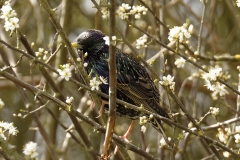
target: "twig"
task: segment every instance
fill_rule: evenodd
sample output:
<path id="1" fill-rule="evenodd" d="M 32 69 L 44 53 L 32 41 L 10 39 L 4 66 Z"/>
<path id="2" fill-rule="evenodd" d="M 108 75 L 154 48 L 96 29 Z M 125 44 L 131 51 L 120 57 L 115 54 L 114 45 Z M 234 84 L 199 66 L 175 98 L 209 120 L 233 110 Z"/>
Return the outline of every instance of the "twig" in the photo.
<path id="1" fill-rule="evenodd" d="M 62 45 L 63 44 L 60 44 L 54 53 L 52 53 L 50 57 L 49 57 L 45 63 L 47 63 L 48 64 L 55 56 L 60 49 L 61 49 Z"/>
<path id="2" fill-rule="evenodd" d="M 36 109 L 32 111 L 27 113 L 27 114 L 22 117 L 23 119 L 30 115 L 31 114 L 32 114 L 44 108 L 48 105 L 50 101 L 47 101 L 47 102 Z"/>
<path id="3" fill-rule="evenodd" d="M 162 25 L 164 28 L 168 29 L 168 27 L 162 22 L 160 20 L 157 16 L 152 10 L 149 6 L 148 8 L 148 5 L 146 3 L 141 0 L 138 1 L 143 4 L 148 10 L 149 12 L 150 10 L 150 12 L 154 17 L 158 23 Z M 151 3 L 153 3 L 152 1 Z"/>
<path id="4" fill-rule="evenodd" d="M 205 20 L 206 6 L 206 2 L 208 1 L 204 0 L 202 1 L 203 5 L 203 10 L 202 14 L 201 23 L 198 36 L 198 42 L 197 49 L 197 53 L 200 54 L 201 50 L 202 39 L 201 38 L 203 28 L 204 18 Z"/>

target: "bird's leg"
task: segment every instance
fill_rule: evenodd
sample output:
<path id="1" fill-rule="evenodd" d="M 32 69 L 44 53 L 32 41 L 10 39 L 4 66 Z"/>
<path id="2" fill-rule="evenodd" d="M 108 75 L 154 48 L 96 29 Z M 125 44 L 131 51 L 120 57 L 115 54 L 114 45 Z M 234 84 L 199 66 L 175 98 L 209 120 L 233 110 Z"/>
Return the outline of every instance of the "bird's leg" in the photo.
<path id="1" fill-rule="evenodd" d="M 95 118 L 97 118 L 101 117 L 104 110 L 104 106 L 105 104 L 109 104 L 108 101 L 101 99 L 102 102 L 99 112 L 98 111 L 99 115 Z"/>
<path id="2" fill-rule="evenodd" d="M 132 131 L 133 127 L 135 123 L 135 122 L 133 119 L 126 133 L 122 136 L 120 136 L 120 138 L 128 142 L 129 142 L 128 139 L 129 136 L 131 131 Z M 116 147 L 114 151 L 114 153 L 115 155 L 118 150 L 118 147 Z"/>
<path id="3" fill-rule="evenodd" d="M 127 140 L 130 134 L 130 133 L 132 130 L 135 123 L 135 121 L 133 120 L 130 125 L 126 133 L 122 136 L 120 137 L 123 139 L 129 141 Z"/>

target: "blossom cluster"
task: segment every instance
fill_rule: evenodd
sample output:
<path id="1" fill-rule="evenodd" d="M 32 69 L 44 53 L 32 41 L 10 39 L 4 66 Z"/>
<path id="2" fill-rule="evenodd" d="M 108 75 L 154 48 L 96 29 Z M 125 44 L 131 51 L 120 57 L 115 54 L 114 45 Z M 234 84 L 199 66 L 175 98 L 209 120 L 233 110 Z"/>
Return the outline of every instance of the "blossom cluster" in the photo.
<path id="1" fill-rule="evenodd" d="M 201 74 L 201 78 L 205 80 L 205 85 L 203 86 L 206 86 L 209 90 L 213 91 L 212 96 L 213 99 L 216 100 L 217 100 L 217 96 L 220 95 L 218 96 L 223 96 L 227 94 L 228 94 L 228 92 L 225 87 L 226 86 L 218 82 L 217 81 L 218 78 L 221 78 L 226 80 L 230 78 L 230 76 L 226 74 L 223 74 L 222 70 L 223 69 L 217 66 L 213 68 L 210 68 L 208 73 L 203 73 Z"/>
<path id="2" fill-rule="evenodd" d="M 234 135 L 235 142 L 236 144 L 240 144 L 240 126 L 235 126 L 235 131 L 231 132 L 231 129 L 229 128 L 223 128 L 225 129 L 221 128 L 218 128 L 218 132 L 216 136 L 217 138 L 218 136 L 219 140 L 225 144 L 227 144 L 228 141 L 230 136 L 233 135 Z"/>
<path id="3" fill-rule="evenodd" d="M 48 56 L 48 53 L 50 53 L 42 48 L 39 48 L 37 53 L 36 51 L 35 53 L 39 60 L 40 59 L 47 60 Z"/>
<path id="4" fill-rule="evenodd" d="M 74 99 L 73 97 L 68 97 L 67 95 L 66 102 L 66 103 L 71 105 Z"/>
<path id="5" fill-rule="evenodd" d="M 222 129 L 223 128 L 218 128 L 218 132 L 216 136 L 217 138 L 218 136 L 219 140 L 225 144 L 226 144 L 229 138 L 229 134 L 231 133 L 230 128 L 226 128 Z"/>
<path id="6" fill-rule="evenodd" d="M 5 5 L 3 5 L 1 9 L 0 8 L 1 14 L 0 18 L 5 20 L 5 22 L 4 27 L 6 31 L 13 31 L 17 28 L 19 28 L 19 23 L 18 25 L 19 20 L 16 16 L 18 15 L 16 14 L 15 10 L 11 9 L 13 8 L 11 7 L 9 2 L 6 2 Z"/>
<path id="7" fill-rule="evenodd" d="M 235 132 L 238 133 L 234 135 L 235 141 L 235 143 L 240 144 L 240 126 L 235 126 Z"/>
<path id="8" fill-rule="evenodd" d="M 149 118 L 146 116 L 141 116 L 140 119 L 139 123 L 141 126 L 141 131 L 144 132 L 146 131 L 146 126 L 143 126 L 154 117 L 153 116 L 152 113 L 149 117 Z"/>
<path id="9" fill-rule="evenodd" d="M 219 108 L 214 107 L 210 107 L 210 112 L 213 116 L 217 116 L 219 113 Z"/>
<path id="10" fill-rule="evenodd" d="M 58 73 L 59 71 L 60 78 L 67 80 L 65 81 L 69 81 L 69 80 L 72 76 L 71 69 L 72 71 L 73 66 L 71 66 L 68 62 L 67 64 L 61 65 L 60 64 L 60 69 L 57 69 Z"/>
<path id="11" fill-rule="evenodd" d="M 109 36 L 106 36 L 102 38 L 106 41 L 105 42 L 106 45 L 110 45 Z M 111 40 L 112 40 L 113 45 L 116 45 L 117 39 L 117 37 L 116 36 L 112 36 Z"/>
<path id="12" fill-rule="evenodd" d="M 141 17 L 141 15 L 146 15 L 146 14 L 148 10 L 146 7 L 140 5 L 134 6 L 132 6 L 132 7 L 128 4 L 123 3 L 121 6 L 119 6 L 116 12 L 120 19 L 128 19 L 129 15 L 134 15 L 135 19 L 140 19 Z"/>
<path id="13" fill-rule="evenodd" d="M 136 40 L 136 48 L 138 49 L 146 47 L 145 48 L 147 47 L 147 39 L 148 41 L 147 37 L 148 39 L 147 35 L 144 34 L 144 35 Z"/>
<path id="14" fill-rule="evenodd" d="M 174 28 L 170 29 L 169 33 L 169 37 L 168 38 L 170 42 L 174 42 L 178 41 L 182 43 L 183 42 L 187 42 L 186 40 L 190 38 L 191 36 L 191 34 L 190 34 L 192 31 L 193 26 L 191 25 L 190 25 L 188 30 L 183 26 L 175 26 Z"/>
<path id="15" fill-rule="evenodd" d="M 131 8 L 132 7 L 128 5 L 130 4 L 127 4 L 123 3 L 122 5 L 118 7 L 117 12 L 117 13 L 121 20 L 122 19 L 127 19 L 129 14 L 128 13 Z"/>
<path id="16" fill-rule="evenodd" d="M 107 79 L 102 76 L 98 77 L 98 76 L 94 77 L 90 80 L 91 91 L 92 90 L 99 90 L 99 85 L 102 84 L 108 84 L 107 81 Z"/>
<path id="17" fill-rule="evenodd" d="M 18 131 L 16 127 L 13 126 L 13 123 L 4 122 L 0 122 L 0 135 L 5 141 L 7 138 L 5 133 L 8 132 L 8 136 L 15 135 L 17 135 Z"/>
<path id="18" fill-rule="evenodd" d="M 37 143 L 35 143 L 31 141 L 26 144 L 25 145 L 23 149 L 23 153 L 28 156 L 30 156 L 30 158 L 35 158 L 39 155 L 38 154 L 36 151 L 37 147 Z"/>
<path id="19" fill-rule="evenodd" d="M 175 82 L 173 81 L 174 79 L 175 78 L 170 75 L 167 76 L 163 76 L 163 80 L 158 82 L 160 83 L 160 84 L 164 86 L 169 88 L 173 93 L 175 89 Z"/>
<path id="20" fill-rule="evenodd" d="M 159 140 L 160 145 L 160 149 L 161 148 L 168 145 L 165 139 L 163 138 L 165 137 L 161 137 L 160 142 Z M 168 141 L 171 141 L 171 137 L 168 137 Z"/>
<path id="21" fill-rule="evenodd" d="M 183 68 L 185 64 L 186 60 L 181 57 L 181 58 L 176 59 L 174 63 L 177 67 L 178 68 Z"/>
<path id="22" fill-rule="evenodd" d="M 240 6 L 240 0 L 237 0 L 236 3 L 239 8 Z"/>
<path id="23" fill-rule="evenodd" d="M 140 117 L 140 119 L 139 124 L 142 125 L 146 124 L 148 122 L 148 118 L 145 116 L 144 116 Z"/>

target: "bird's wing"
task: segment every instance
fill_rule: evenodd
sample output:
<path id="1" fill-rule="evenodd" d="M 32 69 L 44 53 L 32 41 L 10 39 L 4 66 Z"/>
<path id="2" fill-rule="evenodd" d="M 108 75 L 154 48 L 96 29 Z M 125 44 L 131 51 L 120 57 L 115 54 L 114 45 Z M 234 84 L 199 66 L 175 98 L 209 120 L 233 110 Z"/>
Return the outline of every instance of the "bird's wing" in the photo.
<path id="1" fill-rule="evenodd" d="M 118 53 L 117 56 L 117 76 L 118 86 L 117 88 L 121 91 L 128 97 L 134 101 L 137 105 L 141 105 L 141 104 L 148 110 L 159 114 L 165 117 L 169 117 L 167 113 L 163 110 L 161 108 L 159 104 L 159 93 L 151 78 L 149 76 L 147 72 L 143 66 L 136 60 L 130 56 L 124 53 Z"/>

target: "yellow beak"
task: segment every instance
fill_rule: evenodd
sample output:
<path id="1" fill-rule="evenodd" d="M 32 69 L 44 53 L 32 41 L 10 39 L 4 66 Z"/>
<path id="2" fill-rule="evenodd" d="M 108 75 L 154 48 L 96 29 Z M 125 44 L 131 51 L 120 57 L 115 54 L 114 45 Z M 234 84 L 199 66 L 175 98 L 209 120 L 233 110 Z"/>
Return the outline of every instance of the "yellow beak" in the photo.
<path id="1" fill-rule="evenodd" d="M 78 42 L 74 42 L 70 44 L 73 46 L 71 47 L 76 48 L 80 48 L 77 46 L 80 46 L 76 43 Z"/>

